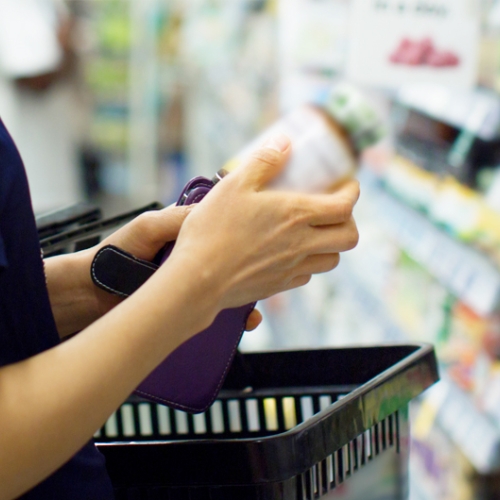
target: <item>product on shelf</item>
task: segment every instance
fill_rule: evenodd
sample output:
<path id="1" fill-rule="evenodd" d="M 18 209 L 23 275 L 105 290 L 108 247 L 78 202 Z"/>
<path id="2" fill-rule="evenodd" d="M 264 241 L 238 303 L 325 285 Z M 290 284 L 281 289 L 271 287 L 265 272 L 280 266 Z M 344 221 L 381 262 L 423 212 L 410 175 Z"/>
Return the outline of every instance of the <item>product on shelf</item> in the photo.
<path id="1" fill-rule="evenodd" d="M 449 175 L 440 175 L 424 170 L 411 161 L 400 156 L 396 156 L 383 174 L 383 182 L 388 190 L 409 205 L 427 214 L 430 220 L 458 240 L 471 245 L 483 252 L 500 266 L 500 213 L 492 207 L 480 193 L 464 185 Z"/>
<path id="2" fill-rule="evenodd" d="M 475 485 L 474 482 L 478 479 L 472 466 L 446 433 L 435 421 L 434 409 L 428 406 L 425 399 L 422 404 L 416 404 L 413 409 L 414 415 L 414 422 L 410 461 L 412 474 L 412 485 L 421 498 L 429 500 L 476 500 L 480 499 L 488 500 L 493 497 L 478 496 L 481 494 L 480 484 Z"/>

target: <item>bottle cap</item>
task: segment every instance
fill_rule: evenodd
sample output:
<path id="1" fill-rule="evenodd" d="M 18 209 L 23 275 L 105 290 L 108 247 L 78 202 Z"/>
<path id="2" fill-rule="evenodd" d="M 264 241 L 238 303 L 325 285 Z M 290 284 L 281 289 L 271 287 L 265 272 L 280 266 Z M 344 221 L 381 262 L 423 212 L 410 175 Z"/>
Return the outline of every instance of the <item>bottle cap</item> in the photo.
<path id="1" fill-rule="evenodd" d="M 325 105 L 325 109 L 346 131 L 350 137 L 353 146 L 358 153 L 380 141 L 386 134 L 386 128 L 374 106 L 359 90 L 349 84 L 342 83 L 335 86 L 327 98 Z"/>

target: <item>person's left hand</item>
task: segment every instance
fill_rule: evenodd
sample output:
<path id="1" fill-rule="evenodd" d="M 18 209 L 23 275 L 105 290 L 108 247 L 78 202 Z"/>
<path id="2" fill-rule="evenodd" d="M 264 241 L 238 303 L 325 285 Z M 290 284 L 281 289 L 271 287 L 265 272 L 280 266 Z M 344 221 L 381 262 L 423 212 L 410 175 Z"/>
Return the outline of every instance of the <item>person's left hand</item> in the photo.
<path id="1" fill-rule="evenodd" d="M 181 227 L 184 221 L 192 209 L 192 206 L 171 206 L 161 210 L 145 212 L 118 230 L 101 242 L 97 249 L 107 245 L 113 245 L 122 249 L 140 259 L 151 261 L 166 243 L 173 241 L 177 238 Z"/>
<path id="2" fill-rule="evenodd" d="M 177 237 L 184 221 L 194 206 L 171 206 L 162 210 L 143 213 L 135 219 L 102 241 L 100 245 L 94 249 L 94 253 L 104 246 L 113 245 L 122 249 L 140 259 L 151 261 L 167 242 L 174 241 Z M 101 312 L 103 315 L 124 299 L 108 293 L 94 286 L 94 291 L 101 307 Z M 250 315 L 246 324 L 246 330 L 251 331 L 257 328 L 262 321 L 262 314 L 256 308 Z"/>

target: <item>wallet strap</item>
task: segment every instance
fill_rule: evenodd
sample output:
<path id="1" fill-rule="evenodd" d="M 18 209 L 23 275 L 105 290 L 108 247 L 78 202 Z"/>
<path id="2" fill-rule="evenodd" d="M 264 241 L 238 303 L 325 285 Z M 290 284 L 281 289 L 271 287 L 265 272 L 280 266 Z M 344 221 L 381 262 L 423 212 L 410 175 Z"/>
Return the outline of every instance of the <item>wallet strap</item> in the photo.
<path id="1" fill-rule="evenodd" d="M 159 267 L 151 262 L 140 259 L 125 251 L 112 245 L 109 245 L 102 248 L 96 255 L 93 260 L 91 267 L 91 278 L 95 285 L 108 292 L 123 297 L 128 297 L 147 281 Z"/>

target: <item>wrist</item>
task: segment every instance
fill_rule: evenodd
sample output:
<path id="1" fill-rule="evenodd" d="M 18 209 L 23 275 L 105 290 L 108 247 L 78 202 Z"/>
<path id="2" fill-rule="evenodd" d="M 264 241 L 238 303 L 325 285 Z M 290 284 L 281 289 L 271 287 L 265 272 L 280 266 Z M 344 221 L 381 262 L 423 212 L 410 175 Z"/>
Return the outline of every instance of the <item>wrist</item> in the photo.
<path id="1" fill-rule="evenodd" d="M 209 327 L 222 309 L 222 301 L 224 289 L 220 279 L 211 271 L 211 267 L 194 258 L 188 253 L 174 252 L 155 274 L 152 279 L 162 283 L 163 292 L 174 292 L 190 318 L 192 333 L 195 334 Z M 168 288 L 164 288 L 166 283 Z"/>
<path id="2" fill-rule="evenodd" d="M 123 300 L 122 298 L 106 291 L 96 286 L 93 281 L 91 275 L 91 270 L 93 261 L 99 248 L 94 247 L 74 254 L 76 261 L 76 267 L 78 267 L 80 275 L 78 282 L 83 295 L 88 303 L 89 313 L 89 323 L 98 319 L 108 312 Z"/>
<path id="3" fill-rule="evenodd" d="M 95 249 L 91 249 L 72 254 L 66 254 L 46 259 L 45 264 L 47 287 L 53 313 L 59 333 L 62 338 L 81 330 L 102 316 L 118 303 L 119 299 L 95 287 L 91 280 L 90 269 Z"/>

